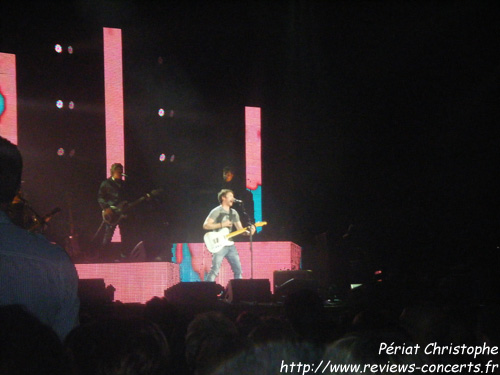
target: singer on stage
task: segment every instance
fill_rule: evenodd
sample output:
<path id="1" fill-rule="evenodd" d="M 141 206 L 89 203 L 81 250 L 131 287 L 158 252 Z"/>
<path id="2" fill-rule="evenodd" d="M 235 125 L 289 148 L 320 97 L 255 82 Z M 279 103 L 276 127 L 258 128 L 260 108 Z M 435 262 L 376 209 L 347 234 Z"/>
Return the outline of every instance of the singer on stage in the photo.
<path id="1" fill-rule="evenodd" d="M 238 230 L 243 229 L 238 212 L 232 208 L 235 198 L 232 190 L 226 189 L 222 189 L 218 194 L 218 199 L 221 204 L 210 212 L 203 225 L 203 229 L 215 231 L 219 231 L 223 228 L 227 228 L 231 231 L 233 224 Z M 218 252 L 213 254 L 212 262 L 212 266 L 210 271 L 205 278 L 205 281 L 214 281 L 218 275 L 223 259 L 227 258 L 234 275 L 234 279 L 242 279 L 241 263 L 238 252 L 232 240 L 230 244 L 224 247 Z M 251 226 L 252 234 L 255 232 L 255 227 Z"/>

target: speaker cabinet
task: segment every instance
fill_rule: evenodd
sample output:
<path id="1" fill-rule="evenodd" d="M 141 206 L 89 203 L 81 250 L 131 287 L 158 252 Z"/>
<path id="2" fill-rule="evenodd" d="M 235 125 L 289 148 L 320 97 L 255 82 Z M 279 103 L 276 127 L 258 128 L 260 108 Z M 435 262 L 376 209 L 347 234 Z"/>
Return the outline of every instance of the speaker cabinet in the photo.
<path id="1" fill-rule="evenodd" d="M 275 290 L 280 287 L 287 282 L 292 279 L 297 280 L 313 280 L 313 272 L 310 270 L 286 270 L 284 271 L 273 271 L 273 282 Z"/>
<path id="2" fill-rule="evenodd" d="M 165 290 L 164 295 L 167 300 L 175 304 L 181 304 L 208 305 L 216 303 L 218 295 L 221 294 L 224 289 L 222 286 L 213 282 L 181 282 Z"/>
<path id="3" fill-rule="evenodd" d="M 229 281 L 226 290 L 226 296 L 225 294 L 226 301 L 231 303 L 248 302 L 266 303 L 271 301 L 270 283 L 268 279 L 234 279 Z"/>
<path id="4" fill-rule="evenodd" d="M 145 262 L 146 260 L 146 250 L 145 246 L 144 241 L 140 241 L 132 250 L 129 256 L 129 261 L 132 262 Z"/>
<path id="5" fill-rule="evenodd" d="M 276 301 L 284 300 L 285 297 L 294 292 L 305 289 L 319 292 L 319 283 L 313 279 L 313 273 L 309 270 L 297 270 L 293 271 L 275 271 L 273 275 L 275 288 L 274 291 L 274 296 Z"/>
<path id="6" fill-rule="evenodd" d="M 91 305 L 109 303 L 113 301 L 114 297 L 114 287 L 110 285 L 107 288 L 105 285 L 104 279 L 80 279 L 78 282 L 78 294 L 80 301 L 81 305 Z"/>

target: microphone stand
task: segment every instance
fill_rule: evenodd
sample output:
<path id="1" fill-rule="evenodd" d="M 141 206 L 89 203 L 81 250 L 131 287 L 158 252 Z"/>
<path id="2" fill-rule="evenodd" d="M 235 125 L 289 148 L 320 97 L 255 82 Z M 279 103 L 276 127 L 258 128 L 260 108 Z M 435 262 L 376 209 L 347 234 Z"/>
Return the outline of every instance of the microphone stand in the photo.
<path id="1" fill-rule="evenodd" d="M 249 241 L 250 245 L 251 265 L 251 274 L 250 279 L 253 279 L 253 263 L 254 265 L 253 258 L 253 236 L 251 228 L 250 228 Z M 249 216 L 245 209 L 243 200 L 240 204 L 241 206 L 242 212 L 246 219 L 250 227 L 255 224 L 253 222 L 253 221 Z"/>

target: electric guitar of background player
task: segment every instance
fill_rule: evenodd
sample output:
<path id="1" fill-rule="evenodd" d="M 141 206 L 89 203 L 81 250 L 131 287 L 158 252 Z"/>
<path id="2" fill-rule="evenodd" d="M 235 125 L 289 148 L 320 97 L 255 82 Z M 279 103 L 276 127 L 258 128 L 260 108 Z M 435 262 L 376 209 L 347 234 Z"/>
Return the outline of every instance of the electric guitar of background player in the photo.
<path id="1" fill-rule="evenodd" d="M 120 202 L 117 206 L 111 206 L 106 208 L 102 210 L 102 215 L 103 221 L 110 225 L 117 225 L 122 219 L 127 217 L 126 214 L 132 209 L 139 204 L 146 200 L 150 200 L 151 198 L 156 196 L 160 194 L 164 189 L 156 189 L 145 195 L 141 197 L 135 201 L 131 203 L 124 201 Z"/>

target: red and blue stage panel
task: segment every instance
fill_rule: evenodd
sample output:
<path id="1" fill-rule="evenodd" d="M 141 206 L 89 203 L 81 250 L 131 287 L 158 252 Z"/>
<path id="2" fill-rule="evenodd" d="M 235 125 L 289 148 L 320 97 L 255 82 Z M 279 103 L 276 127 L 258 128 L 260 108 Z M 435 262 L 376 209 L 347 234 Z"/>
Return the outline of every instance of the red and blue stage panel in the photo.
<path id="1" fill-rule="evenodd" d="M 278 242 L 253 242 L 253 279 L 269 279 L 271 283 L 271 287 L 273 292 L 273 272 L 276 270 L 299 270 L 301 262 L 301 247 L 292 242 L 282 241 Z M 172 261 L 180 265 L 180 275 L 181 281 L 186 281 L 191 282 L 204 280 L 205 275 L 209 272 L 211 266 L 212 256 L 203 243 L 186 243 L 182 244 L 174 244 Z M 235 243 L 239 253 L 242 266 L 243 279 L 251 279 L 251 263 L 250 242 L 237 242 Z M 225 286 L 234 277 L 230 266 L 226 259 L 224 259 L 219 275 L 216 279 L 216 283 Z"/>

